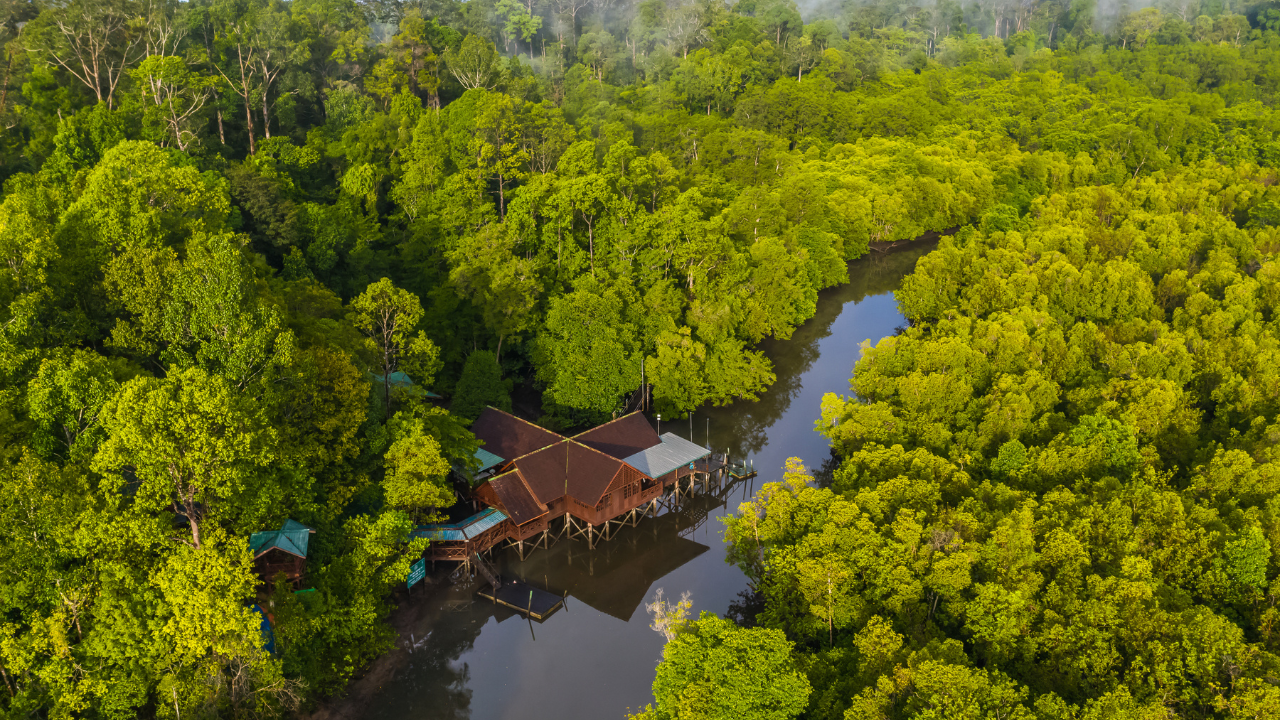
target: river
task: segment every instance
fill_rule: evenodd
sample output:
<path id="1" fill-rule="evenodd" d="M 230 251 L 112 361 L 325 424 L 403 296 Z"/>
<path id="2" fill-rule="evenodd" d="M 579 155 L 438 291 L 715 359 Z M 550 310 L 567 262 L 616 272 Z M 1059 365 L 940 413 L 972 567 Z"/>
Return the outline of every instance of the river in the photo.
<path id="1" fill-rule="evenodd" d="M 760 475 L 752 482 L 731 489 L 726 497 L 690 502 L 681 512 L 645 520 L 590 551 L 584 541 L 563 540 L 520 561 L 511 549 L 494 555 L 503 576 L 517 576 L 557 594 L 567 593 L 566 608 L 537 624 L 474 597 L 474 585 L 451 585 L 438 579 L 434 588 L 419 590 L 409 620 L 397 624 L 407 639 L 369 682 L 375 682 L 345 715 L 373 719 L 572 720 L 618 719 L 652 701 L 651 685 L 664 642 L 650 627 L 644 605 L 659 587 L 671 598 L 689 590 L 695 612 L 725 613 L 747 584 L 740 570 L 726 563 L 720 519 L 765 482 L 778 480 L 786 458 L 799 456 L 808 468 L 819 470 L 831 458 L 825 439 L 813 430 L 823 393 L 849 393 L 849 379 L 863 340 L 878 341 L 903 323 L 892 293 L 932 244 L 922 242 L 850 262 L 850 283 L 821 292 L 816 314 L 787 340 L 767 341 L 760 347 L 773 362 L 778 381 L 757 401 L 701 409 L 690 419 L 661 424 L 662 428 L 753 462 Z"/>

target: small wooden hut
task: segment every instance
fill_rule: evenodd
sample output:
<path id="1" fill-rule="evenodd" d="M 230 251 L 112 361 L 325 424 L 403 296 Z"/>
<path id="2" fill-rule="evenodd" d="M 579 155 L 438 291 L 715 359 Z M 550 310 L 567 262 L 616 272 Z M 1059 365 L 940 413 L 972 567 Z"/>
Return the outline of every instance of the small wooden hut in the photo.
<path id="1" fill-rule="evenodd" d="M 277 574 L 284 573 L 287 579 L 295 585 L 300 584 L 304 575 L 310 535 L 316 531 L 289 518 L 279 530 L 258 532 L 251 535 L 249 541 L 250 548 L 254 555 L 255 571 L 264 583 L 272 583 Z"/>

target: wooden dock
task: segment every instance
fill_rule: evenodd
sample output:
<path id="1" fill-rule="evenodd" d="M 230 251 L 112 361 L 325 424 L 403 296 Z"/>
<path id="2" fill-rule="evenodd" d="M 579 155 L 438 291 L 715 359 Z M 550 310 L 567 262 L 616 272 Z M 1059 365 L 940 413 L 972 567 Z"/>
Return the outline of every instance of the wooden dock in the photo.
<path id="1" fill-rule="evenodd" d="M 495 588 L 489 585 L 477 593 L 483 598 L 512 609 L 533 619 L 541 622 L 563 606 L 563 598 L 519 581 L 508 581 Z"/>

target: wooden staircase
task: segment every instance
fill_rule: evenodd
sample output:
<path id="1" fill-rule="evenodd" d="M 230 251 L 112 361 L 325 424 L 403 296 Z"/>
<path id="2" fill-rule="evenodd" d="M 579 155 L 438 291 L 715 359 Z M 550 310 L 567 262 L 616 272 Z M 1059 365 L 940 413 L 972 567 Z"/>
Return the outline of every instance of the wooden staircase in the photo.
<path id="1" fill-rule="evenodd" d="M 501 581 L 499 576 L 495 569 L 481 557 L 478 552 L 473 555 L 474 564 L 478 571 L 484 578 L 495 590 L 501 587 Z"/>

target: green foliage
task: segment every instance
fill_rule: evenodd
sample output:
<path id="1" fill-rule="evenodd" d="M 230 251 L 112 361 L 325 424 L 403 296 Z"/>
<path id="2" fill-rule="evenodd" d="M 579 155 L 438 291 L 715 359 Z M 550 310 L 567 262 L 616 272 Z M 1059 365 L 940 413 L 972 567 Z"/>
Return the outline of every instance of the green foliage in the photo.
<path id="1" fill-rule="evenodd" d="M 1025 465 L 1027 457 L 1027 449 L 1019 440 L 1013 439 L 1001 445 L 997 457 L 991 462 L 991 470 L 998 476 L 1007 477 L 1015 474 Z"/>
<path id="2" fill-rule="evenodd" d="M 635 328 L 623 320 L 624 300 L 613 292 L 600 293 L 596 286 L 585 282 L 583 288 L 553 301 L 548 313 L 546 330 L 538 337 L 534 358 L 541 370 L 539 379 L 547 385 L 545 397 L 549 405 L 576 409 L 598 417 L 606 416 L 617 407 L 619 397 L 625 392 L 639 386 L 640 370 L 635 351 Z"/>
<path id="3" fill-rule="evenodd" d="M 764 712 L 824 717 L 1252 717 L 1276 715 L 1276 506 L 1278 229 L 1280 15 L 1267 4 L 1144 7 L 1075 3 L 798 6 L 790 1 L 581 3 L 140 2 L 75 0 L 6 6 L 0 24 L 5 67 L 0 88 L 0 435 L 0 714 L 18 717 L 271 716 L 337 690 L 388 644 L 390 596 L 424 543 L 409 540 L 414 523 L 444 511 L 446 467 L 472 467 L 477 442 L 465 425 L 486 404 L 508 407 L 513 387 L 541 390 L 548 423 L 581 424 L 609 417 L 644 378 L 664 415 L 756 396 L 775 379 L 759 341 L 787 338 L 814 314 L 819 291 L 847 280 L 846 262 L 893 244 L 947 232 L 897 294 L 910 326 L 862 355 L 849 398 L 827 397 L 820 426 L 841 458 L 829 491 L 812 488 L 798 465 L 731 523 L 732 553 L 766 599 L 762 634 L 739 635 L 713 622 L 680 665 L 680 680 L 651 713 L 749 715 L 765 676 L 721 677 L 740 646 L 761 673 L 809 678 Z M 244 536 L 288 518 L 317 527 L 303 597 L 256 583 L 243 548 Z M 282 658 L 265 658 L 246 606 L 261 593 L 276 601 Z M 453 391 L 454 413 L 427 403 L 426 390 Z"/>
<path id="4" fill-rule="evenodd" d="M 425 425 L 421 419 L 405 418 L 398 414 L 389 425 L 392 441 L 384 456 L 386 467 L 383 486 L 386 502 L 389 506 L 406 512 L 418 522 L 427 522 L 441 519 L 438 510 L 452 505 L 454 500 L 453 489 L 449 479 L 450 466 L 442 455 L 439 443 L 425 431 Z"/>
<path id="5" fill-rule="evenodd" d="M 402 367 L 413 372 L 419 385 L 429 386 L 438 367 L 438 348 L 422 333 L 412 334 L 424 314 L 418 298 L 409 292 L 396 287 L 386 277 L 370 286 L 350 304 L 351 324 L 366 336 L 365 345 L 372 365 L 381 377 L 384 406 L 389 409 L 391 404 L 392 375 Z"/>
<path id="6" fill-rule="evenodd" d="M 261 411 L 245 397 L 236 395 L 225 378 L 194 369 L 169 374 L 165 379 L 137 378 L 125 384 L 102 412 L 104 439 L 93 461 L 94 469 L 112 478 L 118 493 L 129 483 L 138 483 L 132 492 L 135 508 L 148 512 L 161 512 L 176 505 L 189 526 L 192 546 L 201 547 L 201 529 L 207 516 L 241 533 L 250 532 L 270 518 L 281 491 L 270 470 L 276 438 Z"/>
<path id="7" fill-rule="evenodd" d="M 80 350 L 56 355 L 43 361 L 28 388 L 27 400 L 30 417 L 39 425 L 42 433 L 36 440 L 36 446 L 47 453 L 80 458 L 92 453 L 101 437 L 98 419 L 102 410 L 119 389 L 121 376 L 127 377 L 128 371 L 119 361 L 115 363 L 93 352 Z"/>
<path id="8" fill-rule="evenodd" d="M 1033 199 L 1030 212 L 1013 227 L 986 222 L 942 239 L 897 293 L 911 326 L 863 351 L 847 397 L 827 395 L 819 427 L 842 458 L 829 489 L 817 489 L 794 460 L 785 483 L 767 485 L 726 524 L 731 556 L 765 598 L 757 625 L 783 631 L 796 642 L 816 696 L 808 711 L 819 717 L 1164 717 L 1227 718 L 1250 709 L 1273 714 L 1280 706 L 1254 689 L 1278 659 L 1266 596 L 1278 576 L 1271 549 L 1275 539 L 1272 429 L 1278 406 L 1266 390 L 1272 369 L 1258 363 L 1275 343 L 1271 293 L 1276 237 L 1266 224 L 1241 227 L 1242 207 L 1267 195 L 1265 170 L 1206 163 L 1115 185 L 1064 190 Z M 1223 686 L 1205 653 L 1251 659 L 1236 666 L 1237 684 Z"/>
<path id="9" fill-rule="evenodd" d="M 450 408 L 452 414 L 469 422 L 475 420 L 487 405 L 509 411 L 512 405 L 506 383 L 501 376 L 501 371 L 494 354 L 488 351 L 478 350 L 469 355 L 455 389 Z"/>
<path id="10" fill-rule="evenodd" d="M 791 644 L 781 631 L 760 628 L 746 629 L 704 612 L 700 618 L 683 627 L 665 647 L 654 684 L 656 711 L 652 717 L 676 720 L 688 718 L 771 720 L 785 720 L 796 717 L 803 711 L 810 691 L 809 684 L 791 657 Z"/>

